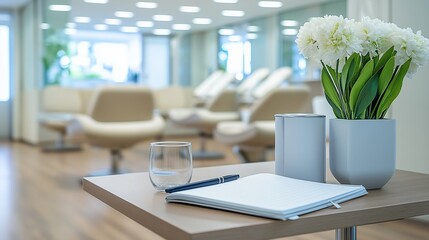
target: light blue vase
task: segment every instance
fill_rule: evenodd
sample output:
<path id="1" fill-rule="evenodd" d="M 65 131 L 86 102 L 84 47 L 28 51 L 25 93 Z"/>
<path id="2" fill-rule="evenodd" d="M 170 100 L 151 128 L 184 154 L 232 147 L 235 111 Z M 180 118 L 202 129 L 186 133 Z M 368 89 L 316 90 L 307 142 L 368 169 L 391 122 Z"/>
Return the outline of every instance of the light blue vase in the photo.
<path id="1" fill-rule="evenodd" d="M 396 167 L 396 121 L 391 119 L 367 120 L 330 119 L 330 135 L 329 149 L 330 169 L 335 178 L 341 183 L 362 185 L 367 189 L 378 189 L 384 186 L 394 174 Z"/>

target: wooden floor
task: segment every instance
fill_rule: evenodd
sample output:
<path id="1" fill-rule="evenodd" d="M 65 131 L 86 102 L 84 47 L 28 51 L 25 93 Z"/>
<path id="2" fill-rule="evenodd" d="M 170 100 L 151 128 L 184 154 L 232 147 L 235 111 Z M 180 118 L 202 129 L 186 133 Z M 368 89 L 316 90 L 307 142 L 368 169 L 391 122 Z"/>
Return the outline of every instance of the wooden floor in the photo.
<path id="1" fill-rule="evenodd" d="M 81 152 L 57 153 L 44 153 L 37 147 L 21 143 L 0 142 L 0 240 L 10 240 L 91 239 L 161 239 L 160 237 L 124 216 L 82 190 L 79 182 L 82 177 L 93 171 L 107 168 L 109 164 L 109 156 L 107 150 L 86 146 Z M 429 224 L 411 220 L 404 220 L 358 227 L 358 239 L 414 240 L 429 239 Z M 125 160 L 121 163 L 124 168 L 135 172 L 146 171 L 148 167 L 148 141 L 124 152 Z M 228 147 L 209 141 L 209 148 L 224 151 L 226 155 L 225 159 L 217 160 L 194 160 L 194 167 L 241 163 Z M 328 231 L 287 238 L 292 240 L 334 239 L 334 231 Z M 196 138 L 181 139 L 193 142 L 194 147 L 199 145 Z"/>

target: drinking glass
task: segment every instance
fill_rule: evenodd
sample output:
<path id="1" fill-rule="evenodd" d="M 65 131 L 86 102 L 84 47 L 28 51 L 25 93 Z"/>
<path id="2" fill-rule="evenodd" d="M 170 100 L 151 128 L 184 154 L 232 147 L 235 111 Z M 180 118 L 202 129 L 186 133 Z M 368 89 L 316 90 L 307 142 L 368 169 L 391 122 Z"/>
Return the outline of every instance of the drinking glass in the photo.
<path id="1" fill-rule="evenodd" d="M 150 179 L 154 187 L 158 190 L 163 190 L 172 187 L 185 184 L 190 182 L 192 175 L 192 163 L 191 142 L 182 142 L 166 141 L 164 142 L 155 142 L 150 144 L 150 160 L 149 173 Z"/>

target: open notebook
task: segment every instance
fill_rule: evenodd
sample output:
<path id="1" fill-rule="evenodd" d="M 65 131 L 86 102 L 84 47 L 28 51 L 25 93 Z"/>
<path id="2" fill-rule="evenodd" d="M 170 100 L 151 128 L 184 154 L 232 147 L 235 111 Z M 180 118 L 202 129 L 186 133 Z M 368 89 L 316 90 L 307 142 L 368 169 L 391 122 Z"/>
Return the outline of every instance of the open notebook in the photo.
<path id="1" fill-rule="evenodd" d="M 339 207 L 337 204 L 346 201 L 365 195 L 367 192 L 363 186 L 320 183 L 295 179 L 267 173 L 263 173 L 241 178 L 235 181 L 194 189 L 172 193 L 166 196 L 167 202 L 173 202 L 190 204 L 242 213 L 264 217 L 284 220 L 291 219 L 295 219 L 300 215 L 322 209 L 333 205 Z"/>

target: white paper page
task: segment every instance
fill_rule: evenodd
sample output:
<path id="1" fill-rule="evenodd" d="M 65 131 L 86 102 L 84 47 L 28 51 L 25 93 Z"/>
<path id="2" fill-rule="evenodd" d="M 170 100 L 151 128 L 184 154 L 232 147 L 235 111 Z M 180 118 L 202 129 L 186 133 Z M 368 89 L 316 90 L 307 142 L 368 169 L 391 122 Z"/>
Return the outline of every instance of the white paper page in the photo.
<path id="1" fill-rule="evenodd" d="M 338 198 L 351 191 L 357 191 L 364 187 L 358 186 L 334 184 L 329 184 L 305 181 L 296 179 L 288 178 L 272 174 L 257 174 L 234 181 L 217 185 L 189 190 L 170 194 L 166 199 L 182 199 L 183 197 L 188 200 L 195 199 L 204 204 L 206 202 L 217 202 L 223 205 L 232 207 L 245 206 L 255 210 L 273 212 L 282 212 L 304 206 L 308 207 L 317 204 L 324 203 L 328 200 L 333 200 L 334 196 Z"/>

